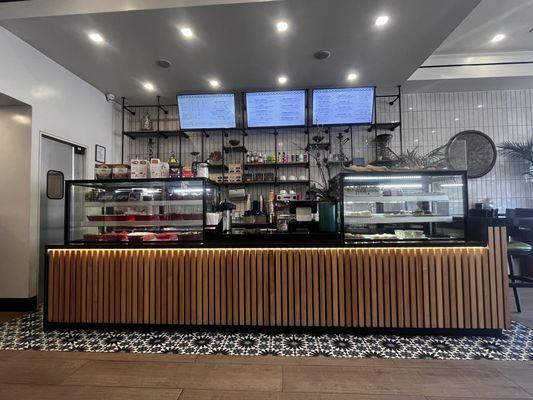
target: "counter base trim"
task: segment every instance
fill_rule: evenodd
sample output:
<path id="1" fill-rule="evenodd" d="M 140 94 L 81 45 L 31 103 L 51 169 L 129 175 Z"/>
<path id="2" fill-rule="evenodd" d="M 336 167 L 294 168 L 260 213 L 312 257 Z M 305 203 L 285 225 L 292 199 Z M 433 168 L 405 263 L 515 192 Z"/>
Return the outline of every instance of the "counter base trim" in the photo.
<path id="1" fill-rule="evenodd" d="M 506 306 L 507 290 L 506 228 L 490 227 L 488 247 L 359 248 L 143 249 L 53 249 L 48 251 L 47 294 L 45 305 L 46 322 L 62 324 L 165 325 L 205 327 L 235 326 L 246 327 L 364 328 L 478 330 L 500 330 L 510 326 L 509 314 Z"/>

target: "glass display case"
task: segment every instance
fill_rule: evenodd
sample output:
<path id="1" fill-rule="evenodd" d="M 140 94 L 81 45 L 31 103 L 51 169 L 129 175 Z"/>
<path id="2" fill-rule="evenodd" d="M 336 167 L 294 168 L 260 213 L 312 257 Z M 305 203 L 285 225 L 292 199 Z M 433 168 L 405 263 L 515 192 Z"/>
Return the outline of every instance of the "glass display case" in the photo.
<path id="1" fill-rule="evenodd" d="M 155 179 L 66 181 L 65 242 L 148 242 L 199 241 L 203 240 L 206 218 L 206 214 L 214 210 L 218 199 L 218 187 L 202 177 L 188 179 Z"/>
<path id="2" fill-rule="evenodd" d="M 342 173 L 333 178 L 330 183 L 331 194 L 339 199 L 337 216 L 339 229 L 344 243 L 357 242 L 393 242 L 397 243 L 444 242 L 465 241 L 465 218 L 468 205 L 466 171 L 429 170 L 411 171 L 389 171 Z"/>

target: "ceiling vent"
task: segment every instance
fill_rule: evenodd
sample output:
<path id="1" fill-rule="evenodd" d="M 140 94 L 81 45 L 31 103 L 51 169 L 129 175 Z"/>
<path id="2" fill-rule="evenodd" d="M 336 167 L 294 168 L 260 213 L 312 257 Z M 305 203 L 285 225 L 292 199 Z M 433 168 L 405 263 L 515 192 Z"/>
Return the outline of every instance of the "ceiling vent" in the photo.
<path id="1" fill-rule="evenodd" d="M 318 51 L 313 55 L 315 59 L 320 60 L 324 60 L 330 57 L 331 56 L 331 52 L 326 50 L 322 50 Z"/>
<path id="2" fill-rule="evenodd" d="M 162 68 L 169 68 L 171 66 L 171 62 L 165 59 L 161 59 L 156 61 L 156 65 Z"/>

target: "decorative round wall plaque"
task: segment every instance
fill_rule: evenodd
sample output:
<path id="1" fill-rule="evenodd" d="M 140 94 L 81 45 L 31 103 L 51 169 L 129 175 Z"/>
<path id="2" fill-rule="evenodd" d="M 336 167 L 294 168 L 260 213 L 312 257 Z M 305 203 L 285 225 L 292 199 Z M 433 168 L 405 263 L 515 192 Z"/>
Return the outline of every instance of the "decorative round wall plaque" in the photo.
<path id="1" fill-rule="evenodd" d="M 446 155 L 448 163 L 452 169 L 461 170 L 467 169 L 467 178 L 478 178 L 483 176 L 490 172 L 495 164 L 497 155 L 497 150 L 495 145 L 491 138 L 483 132 L 474 130 L 466 130 L 455 135 L 449 142 L 446 148 Z"/>

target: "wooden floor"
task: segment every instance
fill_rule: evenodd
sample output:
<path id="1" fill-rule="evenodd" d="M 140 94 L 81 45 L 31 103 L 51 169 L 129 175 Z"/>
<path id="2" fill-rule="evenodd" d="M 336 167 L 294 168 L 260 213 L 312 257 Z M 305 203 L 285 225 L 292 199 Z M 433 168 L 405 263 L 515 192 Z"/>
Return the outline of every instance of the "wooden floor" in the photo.
<path id="1" fill-rule="evenodd" d="M 37 399 L 41 400 L 82 399 L 169 399 L 215 399 L 219 400 L 264 399 L 303 400 L 401 400 L 516 399 L 533 399 L 533 362 L 459 361 L 308 358 L 270 357 L 194 356 L 11 351 L 0 351 L 0 399 Z M 523 315 L 512 314 L 514 319 L 533 327 L 533 290 L 522 290 Z M 0 321 L 8 316 L 0 314 Z"/>

